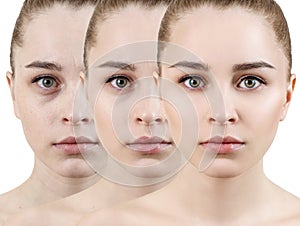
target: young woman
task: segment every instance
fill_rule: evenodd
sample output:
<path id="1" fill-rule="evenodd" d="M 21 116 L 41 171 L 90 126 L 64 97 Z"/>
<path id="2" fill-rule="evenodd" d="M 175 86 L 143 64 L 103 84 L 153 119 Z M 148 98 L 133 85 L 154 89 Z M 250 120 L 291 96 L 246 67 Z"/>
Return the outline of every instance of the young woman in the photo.
<path id="1" fill-rule="evenodd" d="M 85 32 L 90 18 L 97 1 L 93 0 L 81 1 L 62 1 L 48 0 L 34 1 L 25 1 L 18 18 L 14 30 L 11 45 L 11 64 L 12 72 L 7 74 L 7 79 L 11 92 L 16 117 L 21 120 L 25 135 L 35 154 L 34 168 L 31 176 L 19 187 L 0 196 L 0 220 L 4 219 L 9 215 L 15 213 L 20 210 L 63 198 L 83 190 L 97 182 L 100 177 L 91 169 L 82 156 L 80 152 L 89 152 L 93 147 L 97 147 L 99 142 L 97 136 L 90 129 L 93 125 L 89 113 L 83 108 L 73 113 L 73 102 L 80 83 L 79 75 L 83 68 L 83 62 L 82 58 Z M 78 128 L 78 133 L 74 135 L 73 128 Z"/>
<path id="2" fill-rule="evenodd" d="M 135 95 L 146 88 L 146 95 L 158 93 L 152 75 L 157 70 L 156 57 L 157 47 L 156 42 L 160 23 L 169 2 L 165 0 L 158 1 L 140 0 L 105 0 L 98 3 L 89 25 L 86 41 L 85 56 L 86 67 L 89 68 L 87 75 L 81 75 L 86 87 L 90 105 L 94 113 L 96 129 L 101 138 L 101 142 L 107 149 L 108 156 L 112 156 L 110 161 L 105 165 L 98 167 L 102 156 L 89 156 L 84 153 L 84 157 L 97 172 L 110 180 L 102 179 L 97 183 L 84 191 L 62 200 L 39 207 L 26 210 L 19 214 L 11 217 L 5 225 L 34 225 L 43 221 L 43 225 L 73 225 L 86 213 L 139 197 L 155 190 L 165 185 L 166 177 L 160 178 L 173 170 L 156 168 L 155 165 L 164 159 L 167 152 L 172 153 L 172 144 L 165 129 L 167 128 L 164 116 L 161 111 L 159 98 L 140 98 Z M 125 121 L 118 125 L 118 130 L 114 131 L 111 115 L 114 119 L 113 113 L 117 113 Z M 132 135 L 134 141 L 126 146 L 121 138 L 127 128 Z M 152 171 L 146 175 L 141 172 L 142 168 L 153 165 L 156 172 Z M 133 102 L 126 103 L 128 95 L 134 98 Z M 74 103 L 74 108 L 78 107 L 77 98 Z M 162 148 L 166 153 L 160 153 Z M 75 134 L 79 131 L 75 128 Z M 159 178 L 153 182 L 153 178 Z M 125 97 L 125 102 L 121 99 Z M 129 111 L 124 111 L 125 107 Z M 129 184 L 134 186 L 125 186 Z"/>
<path id="3" fill-rule="evenodd" d="M 163 189 L 116 208 L 91 215 L 82 221 L 82 225 L 146 225 L 150 222 L 155 225 L 300 225 L 300 200 L 270 181 L 264 174 L 262 158 L 273 141 L 279 122 L 285 118 L 290 102 L 296 79 L 291 73 L 291 46 L 288 27 L 280 7 L 273 0 L 251 0 L 247 1 L 237 0 L 178 0 L 170 5 L 163 19 L 160 32 L 160 40 L 171 43 L 163 45 L 160 54 L 162 82 L 162 90 L 166 114 L 175 143 L 178 144 L 183 137 L 191 134 L 181 134 L 180 122 L 187 119 L 183 117 L 181 121 L 174 110 L 178 106 L 170 105 L 164 96 L 164 83 L 176 84 L 178 88 L 178 96 L 189 96 L 198 114 L 198 125 L 199 134 L 196 147 L 188 165 L 180 173 L 176 178 Z M 201 160 L 207 155 L 211 157 L 209 164 L 203 167 Z M 187 57 L 186 52 L 193 52 L 197 57 Z M 170 53 L 175 53 L 173 48 L 177 48 L 176 55 Z"/>

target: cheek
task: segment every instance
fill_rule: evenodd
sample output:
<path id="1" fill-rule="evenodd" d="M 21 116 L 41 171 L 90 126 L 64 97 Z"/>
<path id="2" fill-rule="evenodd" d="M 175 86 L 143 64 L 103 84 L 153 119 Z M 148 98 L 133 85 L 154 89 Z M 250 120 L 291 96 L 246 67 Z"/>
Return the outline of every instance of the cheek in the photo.
<path id="1" fill-rule="evenodd" d="M 284 101 L 283 94 L 279 92 L 278 93 L 274 93 L 266 98 L 266 96 L 259 97 L 254 100 L 248 100 L 248 105 L 244 105 L 243 109 L 240 116 L 242 121 L 245 127 L 259 146 L 263 147 L 266 151 L 271 144 L 276 134 L 282 112 Z"/>
<path id="2" fill-rule="evenodd" d="M 284 93 L 280 92 L 274 92 L 273 94 L 267 95 L 259 96 L 255 98 L 249 98 L 245 100 L 243 100 L 242 108 L 241 108 L 243 111 L 245 116 L 255 124 L 262 123 L 261 126 L 265 124 L 273 125 L 271 124 L 277 125 L 280 120 L 280 116 L 281 117 L 284 104 Z"/>
<path id="3" fill-rule="evenodd" d="M 96 131 L 100 139 L 105 140 L 109 138 L 113 138 L 113 130 L 112 113 L 114 104 L 114 100 L 111 96 L 104 93 L 100 93 L 102 94 L 98 96 L 93 107 L 94 111 L 94 116 Z"/>

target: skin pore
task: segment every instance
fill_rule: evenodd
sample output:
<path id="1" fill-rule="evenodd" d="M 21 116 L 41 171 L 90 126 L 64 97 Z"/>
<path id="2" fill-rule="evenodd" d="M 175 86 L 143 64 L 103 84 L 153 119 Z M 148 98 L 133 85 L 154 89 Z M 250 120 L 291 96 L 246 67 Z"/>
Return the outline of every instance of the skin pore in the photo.
<path id="1" fill-rule="evenodd" d="M 114 205 L 120 202 L 131 200 L 161 188 L 166 183 L 162 183 L 149 186 L 138 187 L 125 186 L 102 179 L 99 182 L 82 192 L 59 201 L 42 206 L 38 208 L 34 208 L 26 210 L 21 213 L 10 218 L 5 225 L 33 225 L 37 223 L 42 222 L 47 225 L 73 225 L 85 214 L 95 210 Z M 100 35 L 97 36 L 96 45 L 92 47 L 88 56 L 88 62 L 92 62 L 109 52 L 121 46 L 128 44 L 145 41 L 153 40 L 157 40 L 157 36 L 160 22 L 166 8 L 165 6 L 159 6 L 150 9 L 146 9 L 142 6 L 130 5 L 113 14 L 107 20 L 98 24 L 97 31 Z M 136 114 L 150 114 L 159 115 L 158 108 L 152 108 L 150 113 L 149 107 L 137 106 L 137 110 L 132 111 Z M 101 85 L 97 85 L 94 97 L 89 96 L 91 103 L 95 100 Z M 145 130 L 139 126 L 136 131 L 137 135 L 141 136 Z M 89 77 L 86 83 L 95 84 L 96 79 Z M 138 73 L 143 67 L 131 75 L 138 76 L 143 76 Z M 106 84 L 110 90 L 112 82 Z M 106 112 L 107 110 L 103 108 L 104 103 L 100 111 Z M 152 76 L 153 70 L 153 66 L 151 66 L 151 72 L 150 76 Z M 129 24 L 133 24 L 136 26 L 125 26 Z M 152 104 L 156 107 L 158 101 Z M 101 129 L 106 125 L 104 121 Z M 152 18 L 150 22 L 148 18 Z M 137 69 L 140 66 L 136 65 Z M 105 98 L 102 95 L 101 99 Z M 90 73 L 88 76 L 92 76 Z"/>
<path id="2" fill-rule="evenodd" d="M 237 7 L 224 9 L 203 6 L 185 14 L 173 25 L 169 41 L 197 55 L 199 59 L 195 62 L 188 62 L 178 56 L 178 60 L 172 66 L 166 65 L 162 66 L 162 78 L 175 83 L 182 90 L 182 94 L 190 97 L 197 111 L 199 122 L 199 132 L 198 144 L 189 164 L 163 189 L 156 192 L 111 209 L 89 215 L 81 221 L 79 225 L 95 225 L 100 224 L 125 225 L 140 225 L 149 221 L 153 225 L 220 225 L 224 226 L 241 225 L 298 225 L 300 221 L 300 200 L 271 182 L 264 174 L 262 157 L 273 141 L 279 122 L 285 118 L 296 80 L 294 75 L 289 76 L 287 60 L 281 46 L 277 42 L 272 28 L 263 17 Z M 228 144 L 219 145 L 224 152 L 218 152 L 211 143 L 211 151 L 217 151 L 216 157 L 210 166 L 203 172 L 199 172 L 198 168 L 200 159 L 203 155 L 207 143 L 214 141 L 209 139 L 221 135 L 228 138 Z M 164 103 L 166 114 L 175 143 L 185 134 L 180 134 L 180 122 L 175 110 L 168 103 Z M 224 103 L 224 110 L 220 112 L 213 112 L 207 97 L 211 94 L 210 90 L 217 87 L 222 96 Z M 222 133 L 210 133 L 210 131 L 222 131 Z M 221 129 L 211 130 L 212 127 Z"/>
<path id="3" fill-rule="evenodd" d="M 67 5 L 54 4 L 53 7 L 40 11 L 25 26 L 22 47 L 14 46 L 14 74 L 7 72 L 7 78 L 13 100 L 15 116 L 21 120 L 26 138 L 35 153 L 34 168 L 31 176 L 19 187 L 0 196 L 0 219 L 4 220 L 10 215 L 24 209 L 60 199 L 81 191 L 96 183 L 100 177 L 89 166 L 81 156 L 80 151 L 88 151 L 91 146 L 98 145 L 98 139 L 95 133 L 85 133 L 91 126 L 92 120 L 85 109 L 73 114 L 73 104 L 80 82 L 79 75 L 83 68 L 83 58 L 84 35 L 94 8 L 88 5 L 76 10 Z M 78 133 L 74 134 L 74 127 L 78 129 Z M 75 140 L 80 136 L 81 141 Z M 77 147 L 76 142 L 80 142 Z"/>

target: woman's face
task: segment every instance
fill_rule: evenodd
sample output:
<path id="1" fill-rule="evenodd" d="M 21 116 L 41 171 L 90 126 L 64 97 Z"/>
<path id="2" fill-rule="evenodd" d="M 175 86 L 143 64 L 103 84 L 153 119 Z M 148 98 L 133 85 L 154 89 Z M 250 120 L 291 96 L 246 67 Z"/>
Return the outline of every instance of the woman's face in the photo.
<path id="1" fill-rule="evenodd" d="M 93 11 L 93 7 L 87 7 L 75 11 L 59 5 L 35 15 L 34 19 L 25 25 L 22 47 L 15 47 L 15 70 L 14 79 L 9 73 L 7 77 L 10 85 L 14 103 L 15 114 L 22 122 L 25 135 L 28 141 L 35 153 L 36 159 L 60 175 L 70 177 L 84 177 L 94 174 L 81 156 L 80 152 L 87 151 L 98 143 L 96 135 L 92 133 L 92 123 L 86 111 L 82 109 L 80 112 L 73 112 L 73 104 L 80 82 L 79 75 L 83 68 L 82 56 L 83 54 L 84 38 L 89 19 Z M 74 134 L 73 128 L 78 132 Z"/>
<path id="2" fill-rule="evenodd" d="M 204 7 L 186 15 L 172 27 L 170 42 L 182 47 L 198 56 L 198 60 L 188 61 L 178 56 L 178 60 L 171 65 L 162 67 L 162 77 L 178 85 L 191 99 L 197 111 L 199 123 L 198 127 L 199 133 L 196 150 L 190 161 L 197 167 L 205 152 L 210 153 L 214 159 L 209 167 L 204 171 L 208 175 L 214 177 L 230 177 L 238 175 L 260 162 L 263 156 L 273 141 L 279 122 L 285 118 L 295 79 L 291 77 L 292 85 L 290 86 L 287 68 L 288 64 L 280 46 L 276 41 L 274 33 L 268 23 L 261 17 L 239 8 L 234 8 L 226 10 L 218 10 L 211 7 Z M 170 105 L 165 104 L 167 116 L 175 142 L 179 142 L 181 136 L 186 136 L 186 134 L 180 134 L 180 124 L 176 112 Z"/>
<path id="3" fill-rule="evenodd" d="M 159 7 L 153 10 L 148 10 L 137 7 L 128 7 L 113 15 L 106 21 L 98 25 L 98 35 L 95 47 L 91 49 L 88 58 L 90 65 L 87 81 L 87 91 L 90 102 L 94 109 L 94 116 L 96 129 L 102 144 L 114 159 L 125 165 L 134 167 L 139 166 L 151 166 L 167 158 L 173 150 L 172 145 L 172 141 L 167 131 L 166 121 L 162 112 L 156 84 L 152 74 L 157 71 L 156 56 L 156 51 L 157 47 L 156 42 L 160 22 L 166 7 Z M 153 172 L 148 172 L 149 176 Z"/>

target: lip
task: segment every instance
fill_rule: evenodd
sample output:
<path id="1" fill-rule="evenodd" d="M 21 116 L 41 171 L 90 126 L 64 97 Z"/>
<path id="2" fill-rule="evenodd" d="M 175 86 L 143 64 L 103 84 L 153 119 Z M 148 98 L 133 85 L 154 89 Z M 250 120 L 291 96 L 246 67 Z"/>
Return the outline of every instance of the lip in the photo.
<path id="1" fill-rule="evenodd" d="M 66 154 L 70 155 L 74 155 L 79 154 L 83 152 L 87 151 L 96 145 L 98 145 L 98 141 L 94 141 L 88 138 L 83 136 L 77 137 L 70 136 L 58 142 L 53 144 L 56 148 L 62 151 Z"/>
<path id="2" fill-rule="evenodd" d="M 126 147 L 136 152 L 138 152 L 144 154 L 155 154 L 160 153 L 164 151 L 169 148 L 172 144 L 172 142 L 171 142 L 159 137 L 148 137 L 144 136 L 137 139 L 133 142 L 129 143 L 126 144 Z"/>
<path id="3" fill-rule="evenodd" d="M 237 138 L 236 138 L 229 136 L 224 137 L 218 136 L 214 136 L 216 137 L 213 137 L 204 142 L 201 142 L 200 145 L 209 150 L 217 153 L 218 154 L 228 154 L 233 153 L 241 149 L 245 146 L 245 142 L 242 141 Z"/>

